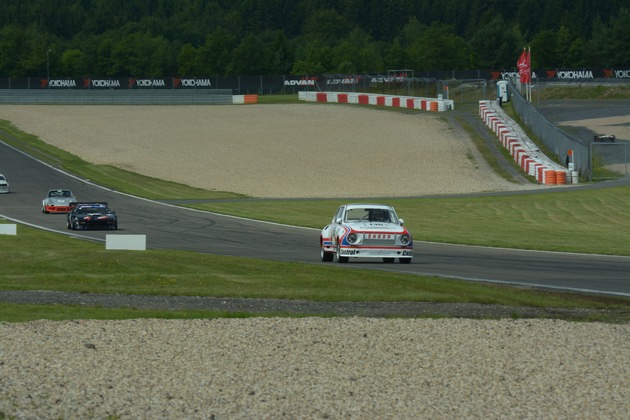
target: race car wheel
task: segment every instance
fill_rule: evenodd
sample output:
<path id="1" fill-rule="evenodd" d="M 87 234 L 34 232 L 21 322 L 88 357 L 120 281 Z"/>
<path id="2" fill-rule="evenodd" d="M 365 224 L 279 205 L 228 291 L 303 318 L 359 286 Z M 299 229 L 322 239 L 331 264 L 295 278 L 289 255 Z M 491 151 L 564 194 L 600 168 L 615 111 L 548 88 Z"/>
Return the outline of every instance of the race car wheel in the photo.
<path id="1" fill-rule="evenodd" d="M 42 213 L 47 214 L 49 213 L 47 212 L 45 207 L 42 207 Z"/>
<path id="2" fill-rule="evenodd" d="M 340 246 L 338 242 L 337 249 L 337 259 L 338 263 L 346 263 L 349 261 L 349 257 L 340 255 Z"/>
<path id="3" fill-rule="evenodd" d="M 399 262 L 402 264 L 409 264 L 411 262 L 411 258 L 399 258 Z"/>
<path id="4" fill-rule="evenodd" d="M 322 246 L 320 249 L 320 254 L 322 262 L 329 262 L 333 261 L 334 253 L 326 252 Z"/>
<path id="5" fill-rule="evenodd" d="M 73 230 L 77 230 L 78 228 L 78 227 L 75 221 L 72 221 L 71 224 L 71 229 Z"/>
<path id="6" fill-rule="evenodd" d="M 388 264 L 394 263 L 395 258 L 391 258 L 387 257 L 389 258 L 383 258 L 383 262 L 386 263 L 390 263 Z"/>

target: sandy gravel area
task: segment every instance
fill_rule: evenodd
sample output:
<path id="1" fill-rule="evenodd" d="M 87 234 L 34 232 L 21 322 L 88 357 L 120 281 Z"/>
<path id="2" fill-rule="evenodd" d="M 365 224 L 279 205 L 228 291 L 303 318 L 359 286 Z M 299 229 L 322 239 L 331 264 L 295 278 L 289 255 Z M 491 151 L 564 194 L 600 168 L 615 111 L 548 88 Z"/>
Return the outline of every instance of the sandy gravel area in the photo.
<path id="1" fill-rule="evenodd" d="M 280 419 L 625 419 L 630 409 L 630 325 L 589 324 L 549 320 L 381 319 L 359 318 L 255 318 L 206 320 L 46 321 L 0 325 L 0 417 L 27 419 Z"/>
<path id="2" fill-rule="evenodd" d="M 206 189 L 240 193 L 256 197 L 372 197 L 467 193 L 531 188 L 536 186 L 509 183 L 496 175 L 479 155 L 467 134 L 450 126 L 439 115 L 431 113 L 405 114 L 365 107 L 309 104 L 289 105 L 211 106 L 0 106 L 0 119 L 8 120 L 21 129 L 93 163 L 113 165 L 143 174 Z"/>

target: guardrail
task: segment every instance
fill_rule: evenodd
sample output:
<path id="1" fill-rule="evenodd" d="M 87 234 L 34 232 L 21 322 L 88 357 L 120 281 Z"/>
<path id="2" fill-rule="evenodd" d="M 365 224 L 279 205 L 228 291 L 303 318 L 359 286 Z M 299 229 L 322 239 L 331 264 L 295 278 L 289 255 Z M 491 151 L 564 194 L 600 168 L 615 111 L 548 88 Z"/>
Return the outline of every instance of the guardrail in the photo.
<path id="1" fill-rule="evenodd" d="M 170 105 L 203 104 L 234 104 L 232 90 L 228 89 L 171 90 L 55 90 L 14 90 L 0 90 L 0 104 L 17 104 L 56 105 L 60 104 L 71 105 Z"/>

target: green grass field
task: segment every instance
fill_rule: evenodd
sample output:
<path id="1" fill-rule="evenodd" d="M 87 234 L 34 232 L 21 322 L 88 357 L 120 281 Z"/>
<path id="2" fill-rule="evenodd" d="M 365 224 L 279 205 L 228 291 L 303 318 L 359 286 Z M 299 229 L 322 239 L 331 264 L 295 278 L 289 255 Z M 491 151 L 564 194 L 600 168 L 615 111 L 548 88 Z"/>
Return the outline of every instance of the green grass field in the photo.
<path id="1" fill-rule="evenodd" d="M 627 308 L 630 300 L 530 290 L 419 276 L 295 263 L 286 263 L 200 254 L 191 252 L 150 250 L 140 253 L 105 251 L 102 246 L 19 225 L 17 236 L 0 236 L 0 242 L 4 263 L 0 278 L 0 290 L 55 290 L 88 293 L 115 293 L 297 299 L 328 301 L 401 301 L 472 302 L 493 304 L 587 308 Z M 464 244 L 619 255 L 630 255 L 627 233 L 630 229 L 630 186 L 607 189 L 477 197 L 388 199 L 418 240 Z M 319 229 L 327 223 L 340 200 L 248 200 L 241 195 L 226 192 L 201 190 L 134 174 L 108 166 L 92 165 L 18 130 L 6 121 L 0 121 L 0 139 L 78 175 L 114 189 L 153 199 L 204 199 L 210 201 L 194 206 L 203 210 Z M 165 312 L 58 306 L 14 305 L 4 304 L 0 306 L 0 321 L 20 321 L 39 319 L 166 317 L 188 318 L 250 315 L 197 312 Z"/>

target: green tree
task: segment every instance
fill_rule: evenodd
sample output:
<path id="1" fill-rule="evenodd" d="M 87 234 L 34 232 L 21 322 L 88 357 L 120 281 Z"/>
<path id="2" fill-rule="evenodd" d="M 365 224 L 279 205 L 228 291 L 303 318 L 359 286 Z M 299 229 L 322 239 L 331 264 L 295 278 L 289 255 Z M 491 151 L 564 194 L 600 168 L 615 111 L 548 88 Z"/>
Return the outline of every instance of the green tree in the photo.
<path id="1" fill-rule="evenodd" d="M 505 20 L 500 16 L 496 16 L 487 24 L 479 28 L 471 37 L 470 43 L 476 57 L 476 63 L 480 68 L 487 69 L 502 69 L 511 68 L 516 60 L 514 53 L 519 47 L 518 37 Z"/>
<path id="2" fill-rule="evenodd" d="M 280 30 L 275 32 L 275 36 L 271 45 L 269 69 L 270 74 L 286 74 L 290 73 L 295 57 L 295 51 L 293 46 L 286 36 L 284 31 Z"/>
<path id="3" fill-rule="evenodd" d="M 334 71 L 338 73 L 362 73 L 383 70 L 382 58 L 382 54 L 378 49 L 377 45 L 373 42 L 368 34 L 358 28 L 354 30 L 336 46 L 332 50 L 333 60 L 336 65 Z"/>
<path id="4" fill-rule="evenodd" d="M 331 47 L 324 45 L 322 41 L 318 40 L 314 40 L 309 42 L 302 48 L 301 53 L 296 60 L 293 67 L 292 74 L 304 75 L 307 74 L 319 74 L 332 72 L 331 53 Z"/>
<path id="5" fill-rule="evenodd" d="M 533 66 L 544 68 L 557 68 L 560 63 L 556 54 L 557 50 L 556 43 L 556 33 L 552 30 L 543 30 L 536 35 L 532 41 L 531 44 Z"/>
<path id="6" fill-rule="evenodd" d="M 306 40 L 318 40 L 326 44 L 331 46 L 341 39 L 348 35 L 352 28 L 352 25 L 346 21 L 344 17 L 339 15 L 334 9 L 321 9 L 306 18 L 303 30 L 303 35 Z"/>
<path id="7" fill-rule="evenodd" d="M 611 19 L 611 32 L 607 52 L 610 57 L 609 66 L 614 66 L 621 67 L 630 66 L 630 11 L 627 9 L 621 9 L 618 15 Z"/>
<path id="8" fill-rule="evenodd" d="M 62 75 L 70 77 L 90 76 L 89 70 L 91 67 L 88 56 L 83 51 L 76 49 L 66 49 L 61 55 L 59 62 L 59 71 Z"/>
<path id="9" fill-rule="evenodd" d="M 207 74 L 203 71 L 204 67 L 201 65 L 200 58 L 200 51 L 189 43 L 181 47 L 178 57 L 178 74 L 184 76 L 199 77 Z"/>
<path id="10" fill-rule="evenodd" d="M 409 55 L 415 69 L 422 70 L 444 70 L 453 69 L 455 70 L 471 68 L 473 61 L 473 55 L 470 48 L 464 39 L 454 34 L 451 26 L 437 23 L 433 23 L 423 34 L 421 38 L 412 45 L 409 49 Z"/>
<path id="11" fill-rule="evenodd" d="M 13 25 L 6 25 L 0 29 L 0 75 L 24 76 L 23 71 L 18 64 L 20 60 L 21 51 L 20 46 L 25 45 L 25 35 L 23 30 L 17 26 Z"/>
<path id="12" fill-rule="evenodd" d="M 247 34 L 233 52 L 231 61 L 227 73 L 230 75 L 256 75 L 267 74 L 266 62 L 268 61 L 268 52 L 263 44 L 258 37 L 253 34 Z"/>
<path id="13" fill-rule="evenodd" d="M 237 37 L 229 31 L 222 28 L 218 28 L 206 37 L 205 43 L 200 49 L 199 65 L 202 67 L 197 70 L 206 75 L 227 75 L 232 59 L 232 53 L 237 45 Z"/>

